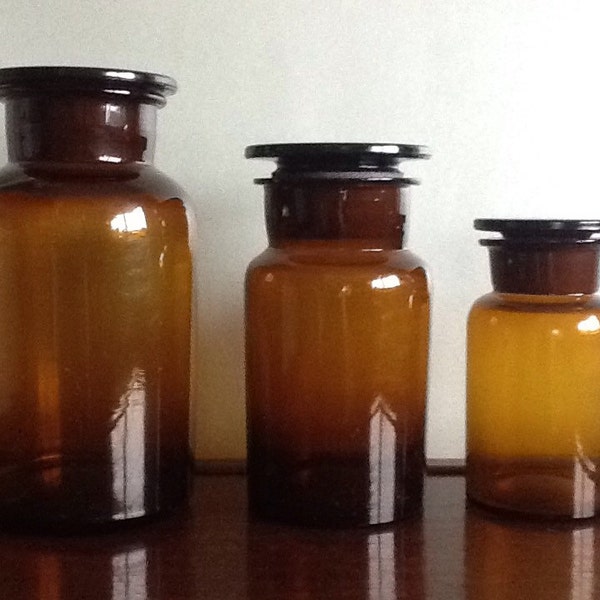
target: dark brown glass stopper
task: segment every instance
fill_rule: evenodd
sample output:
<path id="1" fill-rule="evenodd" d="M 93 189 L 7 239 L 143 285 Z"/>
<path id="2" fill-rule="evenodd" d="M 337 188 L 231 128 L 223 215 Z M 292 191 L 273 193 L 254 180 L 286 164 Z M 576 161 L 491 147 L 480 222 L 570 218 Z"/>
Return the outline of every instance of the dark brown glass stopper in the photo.
<path id="1" fill-rule="evenodd" d="M 539 295 L 591 294 L 598 290 L 598 261 L 600 249 L 600 220 L 534 220 L 478 219 L 473 223 L 476 230 L 498 232 L 502 236 L 495 239 L 482 239 L 480 244 L 489 248 L 493 288 L 498 292 Z"/>
<path id="2" fill-rule="evenodd" d="M 21 67 L 0 69 L 0 98 L 6 105 L 6 127 L 9 158 L 11 162 L 30 163 L 50 162 L 73 163 L 103 162 L 108 163 L 124 163 L 151 160 L 154 145 L 156 108 L 165 105 L 166 97 L 176 92 L 176 82 L 168 76 L 124 70 L 75 67 Z"/>
<path id="3" fill-rule="evenodd" d="M 401 248 L 405 213 L 402 188 L 417 182 L 404 176 L 398 167 L 402 160 L 428 157 L 423 146 L 383 143 L 301 143 L 261 145 L 247 147 L 245 157 L 275 159 L 278 166 L 271 178 L 255 180 L 265 186 L 265 205 L 267 229 L 271 243 L 277 245 L 283 240 L 303 239 L 308 240 L 370 240 L 376 246 L 388 248 Z"/>

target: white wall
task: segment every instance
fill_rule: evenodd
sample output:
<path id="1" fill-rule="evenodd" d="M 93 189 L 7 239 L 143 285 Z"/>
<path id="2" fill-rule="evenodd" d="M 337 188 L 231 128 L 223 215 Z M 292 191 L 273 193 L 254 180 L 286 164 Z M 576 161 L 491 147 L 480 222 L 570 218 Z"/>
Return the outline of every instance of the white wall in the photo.
<path id="1" fill-rule="evenodd" d="M 52 1 L 2 0 L 0 7 L 0 65 L 61 64 L 120 67 L 169 73 L 179 81 L 180 91 L 160 114 L 157 164 L 187 188 L 196 207 L 199 227 L 198 248 L 201 388 L 197 401 L 197 456 L 204 458 L 240 458 L 244 450 L 242 319 L 242 279 L 246 263 L 265 246 L 260 188 L 252 186 L 252 178 L 269 173 L 269 165 L 243 161 L 244 145 L 272 141 L 397 141 L 429 144 L 434 158 L 427 163 L 410 165 L 406 172 L 422 178 L 423 186 L 414 189 L 409 245 L 428 261 L 434 285 L 433 331 L 430 377 L 428 447 L 429 457 L 461 457 L 464 452 L 464 323 L 470 303 L 489 288 L 485 251 L 477 246 L 471 223 L 476 216 L 600 217 L 596 183 L 600 102 L 597 83 L 600 42 L 597 30 L 599 11 L 596 0 L 272 0 Z"/>

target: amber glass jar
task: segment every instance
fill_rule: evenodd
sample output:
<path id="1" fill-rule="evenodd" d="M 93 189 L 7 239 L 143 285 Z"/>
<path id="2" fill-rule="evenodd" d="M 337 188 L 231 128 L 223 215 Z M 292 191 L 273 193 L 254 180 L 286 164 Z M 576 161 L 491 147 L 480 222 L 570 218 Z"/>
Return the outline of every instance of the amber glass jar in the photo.
<path id="1" fill-rule="evenodd" d="M 0 468 L 0 516 L 4 521 L 62 527 L 81 526 L 147 516 L 173 508 L 185 498 L 187 486 L 191 266 L 187 212 L 180 188 L 152 166 L 156 113 L 176 87 L 169 77 L 136 72 L 85 68 L 33 67 L 0 70 L 0 96 L 5 103 L 9 163 L 0 173 Z"/>
<path id="2" fill-rule="evenodd" d="M 467 410 L 467 492 L 470 499 L 493 508 L 543 517 L 592 517 L 600 511 L 600 427 L 600 300 L 597 294 L 600 221 L 512 220 L 476 220 L 475 229 L 500 233 L 502 237 L 480 241 L 489 248 L 494 291 L 476 301 L 469 316 L 468 333 Z"/>
<path id="3" fill-rule="evenodd" d="M 422 502 L 423 434 L 427 367 L 429 306 L 427 276 L 421 260 L 402 246 L 406 213 L 405 190 L 410 181 L 398 171 L 399 160 L 424 156 L 420 147 L 376 144 L 288 144 L 248 147 L 247 158 L 276 158 L 278 166 L 271 178 L 257 181 L 264 185 L 269 248 L 249 265 L 246 282 L 246 348 L 249 500 L 251 513 L 260 517 L 312 525 L 334 526 L 384 524 L 418 511 Z"/>

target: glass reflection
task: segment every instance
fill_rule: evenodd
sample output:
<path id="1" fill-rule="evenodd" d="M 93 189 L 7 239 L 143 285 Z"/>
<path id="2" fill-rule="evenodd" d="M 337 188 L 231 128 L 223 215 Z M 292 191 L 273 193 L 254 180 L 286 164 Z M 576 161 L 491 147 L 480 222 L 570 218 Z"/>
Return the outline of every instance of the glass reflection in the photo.
<path id="1" fill-rule="evenodd" d="M 56 556 L 50 555 L 41 555 L 37 563 L 37 576 L 35 579 L 36 584 L 35 586 L 37 595 L 32 598 L 47 600 L 61 600 L 62 596 L 62 585 L 61 577 L 60 562 Z"/>
<path id="2" fill-rule="evenodd" d="M 397 598 L 396 589 L 396 569 L 394 535 L 393 531 L 369 536 L 368 541 L 368 563 L 369 567 L 368 588 L 368 596 L 369 600 L 384 600 Z"/>
<path id="3" fill-rule="evenodd" d="M 101 155 L 97 158 L 102 162 L 106 162 L 113 163 L 117 164 L 123 162 L 121 158 L 119 157 L 112 156 L 108 155 Z"/>
<path id="4" fill-rule="evenodd" d="M 145 511 L 144 493 L 145 485 L 145 475 L 146 407 L 145 372 L 139 368 L 135 368 L 132 373 L 125 392 L 120 398 L 118 405 L 112 416 L 113 426 L 110 434 L 111 460 L 113 475 L 112 489 L 113 487 L 114 511 L 121 518 L 129 518 L 143 515 Z"/>
<path id="5" fill-rule="evenodd" d="M 131 233 L 146 231 L 147 227 L 146 217 L 142 207 L 139 206 L 131 211 L 123 213 L 117 214 L 110 222 L 111 229 L 117 232 L 122 233 L 126 232 Z"/>
<path id="6" fill-rule="evenodd" d="M 578 331 L 582 333 L 590 333 L 594 334 L 600 332 L 600 321 L 596 315 L 591 315 L 578 323 L 577 326 Z"/>
<path id="7" fill-rule="evenodd" d="M 252 600 L 281 597 L 282 591 L 286 589 L 288 596 L 305 600 L 348 597 L 365 600 L 394 600 L 405 597 L 417 600 L 424 599 L 422 521 L 404 522 L 402 529 L 371 532 L 367 530 L 335 530 L 323 531 L 282 528 L 260 523 L 250 523 L 248 530 L 247 574 L 248 580 L 248 597 Z"/>
<path id="8" fill-rule="evenodd" d="M 390 522 L 394 519 L 396 474 L 395 470 L 396 456 L 396 432 L 394 424 L 396 417 L 381 395 L 377 397 L 371 408 L 371 415 L 369 429 L 369 473 L 370 477 L 369 502 L 369 523 L 377 523 Z"/>
<path id="9" fill-rule="evenodd" d="M 372 289 L 391 289 L 397 287 L 401 285 L 400 279 L 397 275 L 391 274 L 393 275 L 382 276 L 372 280 L 371 285 Z"/>
<path id="10" fill-rule="evenodd" d="M 9 538 L 0 538 L 0 596 L 9 600 L 77 600 L 85 598 L 107 600 L 146 600 L 159 597 L 156 592 L 162 589 L 160 564 L 156 564 L 161 556 L 160 552 L 152 552 L 144 545 L 114 544 L 109 537 L 93 540 L 80 538 L 38 539 L 34 543 L 29 539 L 17 537 Z"/>
<path id="11" fill-rule="evenodd" d="M 598 597 L 594 591 L 595 585 L 595 530 L 589 527 L 588 529 L 576 530 L 572 532 L 571 575 L 571 600 L 592 600 Z"/>
<path id="12" fill-rule="evenodd" d="M 136 600 L 149 598 L 147 584 L 148 573 L 147 572 L 147 556 L 145 548 L 140 548 L 132 551 L 115 555 L 112 560 L 112 600 Z"/>
<path id="13" fill-rule="evenodd" d="M 592 517 L 596 514 L 595 505 L 596 505 L 597 477 L 597 467 L 593 460 L 588 457 L 581 441 L 580 437 L 577 433 L 575 443 L 577 454 L 573 462 L 573 484 L 572 489 L 573 517 L 580 518 Z"/>
<path id="14" fill-rule="evenodd" d="M 554 600 L 592 600 L 600 597 L 597 571 L 600 566 L 600 551 L 594 529 L 590 526 L 580 528 L 572 523 L 537 524 L 518 521 L 494 520 L 474 509 L 470 509 L 466 522 L 465 579 L 468 600 L 514 600 L 533 598 L 550 598 Z"/>

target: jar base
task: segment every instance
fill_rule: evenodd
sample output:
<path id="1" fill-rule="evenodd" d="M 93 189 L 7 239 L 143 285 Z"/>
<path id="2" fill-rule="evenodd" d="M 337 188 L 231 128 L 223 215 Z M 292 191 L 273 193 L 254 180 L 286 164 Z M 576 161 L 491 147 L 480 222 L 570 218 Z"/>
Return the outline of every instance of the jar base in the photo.
<path id="1" fill-rule="evenodd" d="M 249 511 L 252 518 L 309 527 L 336 528 L 383 526 L 419 515 L 422 511 L 422 497 L 423 473 L 418 468 L 409 474 L 395 472 L 383 473 L 379 471 L 371 473 L 368 462 L 363 459 L 328 459 L 307 461 L 301 465 L 280 465 L 257 469 L 250 464 L 248 479 Z"/>
<path id="2" fill-rule="evenodd" d="M 58 533 L 81 533 L 119 526 L 126 522 L 137 522 L 154 518 L 164 513 L 168 514 L 184 503 L 188 495 L 188 476 L 187 461 L 166 464 L 162 467 L 160 475 L 144 478 L 144 473 L 136 473 L 124 478 L 123 473 L 113 474 L 110 464 L 68 460 L 57 455 L 44 457 L 26 466 L 0 469 L 0 530 Z"/>
<path id="3" fill-rule="evenodd" d="M 600 489 L 598 485 L 600 458 L 573 459 L 549 457 L 535 457 L 502 459 L 494 458 L 469 457 L 467 465 L 467 498 L 478 505 L 488 508 L 496 512 L 502 512 L 528 517 L 551 520 L 582 519 L 592 518 L 600 514 Z"/>

